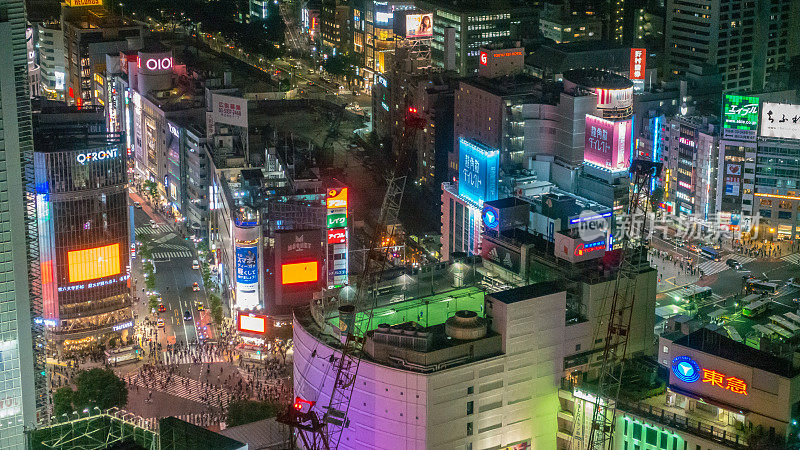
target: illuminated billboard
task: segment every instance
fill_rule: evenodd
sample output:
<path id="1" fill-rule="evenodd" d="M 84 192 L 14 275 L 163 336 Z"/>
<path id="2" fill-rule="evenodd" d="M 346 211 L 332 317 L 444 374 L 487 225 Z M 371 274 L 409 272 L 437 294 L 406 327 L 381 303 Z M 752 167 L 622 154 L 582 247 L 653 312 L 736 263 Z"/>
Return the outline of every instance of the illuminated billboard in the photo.
<path id="1" fill-rule="evenodd" d="M 410 13 L 405 16 L 405 38 L 417 38 L 432 37 L 433 33 L 433 13 L 422 13 L 412 14 Z"/>
<path id="2" fill-rule="evenodd" d="M 723 124 L 723 133 L 725 137 L 753 140 L 755 139 L 758 124 L 759 108 L 759 99 L 755 97 L 731 95 L 724 95 L 722 116 Z"/>
<path id="3" fill-rule="evenodd" d="M 459 138 L 459 181 L 458 190 L 459 196 L 478 204 L 497 199 L 498 193 L 499 151 L 478 143 L 464 138 Z"/>
<path id="4" fill-rule="evenodd" d="M 599 88 L 595 90 L 597 97 L 597 107 L 601 109 L 615 109 L 632 107 L 633 101 L 633 87 L 627 87 L 629 88 L 615 89 L 603 89 Z"/>
<path id="5" fill-rule="evenodd" d="M 327 230 L 327 244 L 342 244 L 346 243 L 346 231 L 345 227 L 340 229 L 331 229 Z"/>
<path id="6" fill-rule="evenodd" d="M 121 273 L 120 250 L 120 243 L 108 245 L 89 249 L 72 251 L 68 252 L 68 271 L 70 283 L 107 277 Z"/>
<path id="7" fill-rule="evenodd" d="M 237 327 L 238 331 L 257 333 L 265 333 L 266 330 L 267 316 L 261 315 L 244 313 L 240 312 L 238 316 Z"/>
<path id="8" fill-rule="evenodd" d="M 258 249 L 254 246 L 249 247 L 237 246 L 235 251 L 236 259 L 237 283 L 246 284 L 253 284 L 258 282 L 258 270 L 257 261 Z"/>
<path id="9" fill-rule="evenodd" d="M 348 189 L 347 187 L 339 189 L 329 189 L 328 194 L 326 200 L 326 205 L 328 209 L 344 208 L 348 208 Z"/>
<path id="10" fill-rule="evenodd" d="M 790 139 L 800 139 L 800 105 L 773 103 L 764 103 L 760 131 L 762 137 L 774 137 Z"/>
<path id="11" fill-rule="evenodd" d="M 629 78 L 632 80 L 644 80 L 645 75 L 646 59 L 646 49 L 640 48 L 632 48 L 630 54 L 630 71 Z"/>
<path id="12" fill-rule="evenodd" d="M 331 214 L 327 215 L 326 224 L 327 222 L 327 228 L 331 229 L 332 228 L 343 228 L 347 226 L 347 216 L 345 212 L 341 214 Z"/>
<path id="13" fill-rule="evenodd" d="M 68 6 L 72 7 L 89 6 L 102 6 L 102 0 L 67 0 L 66 2 Z"/>
<path id="14" fill-rule="evenodd" d="M 619 171 L 626 170 L 630 165 L 631 132 L 632 132 L 631 120 L 611 121 L 587 114 L 585 125 L 585 138 L 584 161 L 611 171 Z"/>
<path id="15" fill-rule="evenodd" d="M 285 285 L 312 282 L 318 281 L 319 277 L 319 265 L 318 261 L 311 261 L 307 262 L 289 263 L 281 265 L 281 284 Z"/>

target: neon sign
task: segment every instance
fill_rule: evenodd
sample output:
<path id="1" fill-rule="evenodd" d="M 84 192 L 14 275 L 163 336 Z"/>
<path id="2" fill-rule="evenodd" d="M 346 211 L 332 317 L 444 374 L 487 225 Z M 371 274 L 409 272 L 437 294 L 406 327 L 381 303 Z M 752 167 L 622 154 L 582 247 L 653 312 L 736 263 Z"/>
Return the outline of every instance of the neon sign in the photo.
<path id="1" fill-rule="evenodd" d="M 116 157 L 118 153 L 117 149 L 111 149 L 109 150 L 102 150 L 94 152 L 81 153 L 77 154 L 76 159 L 79 164 L 83 165 L 90 161 L 98 161 Z"/>
<path id="2" fill-rule="evenodd" d="M 483 213 L 482 220 L 486 227 L 490 229 L 497 229 L 499 225 L 499 221 L 496 210 L 490 208 L 486 208 Z"/>
<path id="3" fill-rule="evenodd" d="M 590 243 L 582 243 L 575 247 L 574 256 L 582 256 L 589 253 L 606 249 L 605 248 L 605 240 L 603 240 Z"/>
<path id="4" fill-rule="evenodd" d="M 331 189 L 328 192 L 328 198 L 326 199 L 327 209 L 343 208 L 347 208 L 348 204 L 348 188 L 342 188 L 341 190 Z"/>
<path id="5" fill-rule="evenodd" d="M 480 60 L 479 60 L 481 65 L 486 66 L 488 63 L 488 56 L 487 52 L 483 51 L 480 51 Z"/>
<path id="6" fill-rule="evenodd" d="M 730 391 L 737 394 L 744 395 L 748 395 L 747 390 L 748 386 L 744 380 L 710 369 L 701 368 L 695 360 L 688 356 L 678 356 L 672 360 L 672 373 L 679 379 L 687 383 L 693 383 L 699 380 L 703 383 L 709 383 L 713 386 Z"/>
<path id="7" fill-rule="evenodd" d="M 132 321 L 129 321 L 116 325 L 112 327 L 112 330 L 116 332 L 133 326 L 133 322 Z"/>
<path id="8" fill-rule="evenodd" d="M 342 244 L 346 242 L 346 229 L 328 229 L 327 232 L 327 240 L 328 244 Z"/>
<path id="9" fill-rule="evenodd" d="M 159 70 L 168 70 L 172 68 L 173 63 L 172 58 L 168 57 L 162 58 L 156 58 L 146 59 L 145 64 L 146 68 L 152 71 Z"/>
<path id="10" fill-rule="evenodd" d="M 700 378 L 701 370 L 698 363 L 688 356 L 679 356 L 674 358 L 672 364 L 672 373 L 683 382 L 690 383 L 696 382 Z"/>
<path id="11" fill-rule="evenodd" d="M 678 138 L 679 143 L 690 147 L 696 147 L 696 142 L 685 137 L 682 136 Z"/>

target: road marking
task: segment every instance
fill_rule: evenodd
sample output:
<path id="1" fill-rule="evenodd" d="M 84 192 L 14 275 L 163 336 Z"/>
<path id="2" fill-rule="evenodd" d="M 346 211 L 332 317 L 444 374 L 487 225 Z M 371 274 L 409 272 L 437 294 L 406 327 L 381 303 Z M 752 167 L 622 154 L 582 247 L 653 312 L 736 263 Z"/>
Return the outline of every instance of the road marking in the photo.
<path id="1" fill-rule="evenodd" d="M 800 253 L 794 253 L 796 254 L 792 254 L 782 257 L 781 259 L 790 263 L 800 265 Z"/>
<path id="2" fill-rule="evenodd" d="M 742 264 L 746 264 L 756 260 L 756 258 L 742 255 L 734 254 L 736 255 L 730 255 L 730 259 L 734 259 Z"/>
<path id="3" fill-rule="evenodd" d="M 170 232 L 165 235 L 153 241 L 159 244 L 163 244 L 168 241 L 174 238 L 177 234 Z"/>
<path id="4" fill-rule="evenodd" d="M 702 263 L 698 266 L 704 275 L 710 275 L 718 273 L 726 270 L 730 268 L 725 262 L 719 261 L 707 261 Z"/>
<path id="5" fill-rule="evenodd" d="M 136 227 L 134 230 L 136 235 L 145 235 L 166 233 L 171 231 L 171 227 L 165 224 L 161 224 L 154 228 L 148 225 L 144 226 Z"/>
<path id="6" fill-rule="evenodd" d="M 158 247 L 160 249 L 164 249 L 179 250 L 179 251 L 184 250 L 189 250 L 189 248 L 185 246 L 177 244 L 163 244 Z"/>
<path id="7" fill-rule="evenodd" d="M 153 254 L 153 260 L 157 262 L 164 262 L 172 260 L 170 259 L 183 258 L 191 258 L 192 256 L 191 252 L 187 251 L 171 251 L 169 252 L 161 252 Z"/>

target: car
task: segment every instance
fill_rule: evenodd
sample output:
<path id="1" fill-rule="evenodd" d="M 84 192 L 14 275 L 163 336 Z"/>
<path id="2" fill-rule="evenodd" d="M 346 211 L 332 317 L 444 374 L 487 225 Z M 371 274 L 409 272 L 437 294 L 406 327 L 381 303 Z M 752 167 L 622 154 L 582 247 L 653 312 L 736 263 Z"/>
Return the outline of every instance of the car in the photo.
<path id="1" fill-rule="evenodd" d="M 201 269 L 200 268 L 199 261 L 195 259 L 195 260 L 192 261 L 192 269 L 197 270 Z"/>
<path id="2" fill-rule="evenodd" d="M 165 312 L 166 310 L 166 308 L 164 304 L 162 303 L 158 305 L 158 312 Z"/>
<path id="3" fill-rule="evenodd" d="M 200 288 L 198 283 L 196 282 L 194 282 L 192 286 L 192 290 L 195 291 L 200 291 Z"/>
<path id="4" fill-rule="evenodd" d="M 197 301 L 196 306 L 197 311 L 204 311 L 205 309 L 205 308 L 202 302 L 198 302 Z"/>
<path id="5" fill-rule="evenodd" d="M 142 209 L 142 206 L 140 202 L 136 201 L 133 203 L 135 208 L 138 209 Z"/>
<path id="6" fill-rule="evenodd" d="M 732 268 L 736 270 L 738 270 L 742 268 L 742 264 L 738 261 L 732 258 L 731 258 L 726 261 L 727 265 Z"/>
<path id="7" fill-rule="evenodd" d="M 150 226 L 154 229 L 157 228 L 157 224 L 152 218 L 149 222 Z"/>
<path id="8" fill-rule="evenodd" d="M 157 321 L 157 327 L 160 328 L 164 328 L 165 326 L 165 324 L 164 319 L 160 318 Z"/>
<path id="9" fill-rule="evenodd" d="M 693 244 L 692 244 L 688 246 L 688 249 L 693 252 L 697 253 L 701 252 L 700 251 L 699 247 Z"/>
<path id="10" fill-rule="evenodd" d="M 191 312 L 188 310 L 184 312 L 183 320 L 187 322 L 192 321 L 193 318 Z"/>

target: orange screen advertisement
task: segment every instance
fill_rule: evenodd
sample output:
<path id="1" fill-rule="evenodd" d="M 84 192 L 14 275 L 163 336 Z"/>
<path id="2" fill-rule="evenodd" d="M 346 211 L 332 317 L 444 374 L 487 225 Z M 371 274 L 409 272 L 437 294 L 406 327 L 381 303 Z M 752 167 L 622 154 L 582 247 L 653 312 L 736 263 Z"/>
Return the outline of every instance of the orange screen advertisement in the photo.
<path id="1" fill-rule="evenodd" d="M 282 265 L 282 283 L 283 285 L 318 281 L 318 261 L 311 261 L 311 262 L 291 263 Z"/>
<path id="2" fill-rule="evenodd" d="M 118 274 L 121 272 L 120 256 L 120 243 L 100 247 L 68 252 L 68 262 L 69 282 L 77 282 L 101 278 Z"/>

